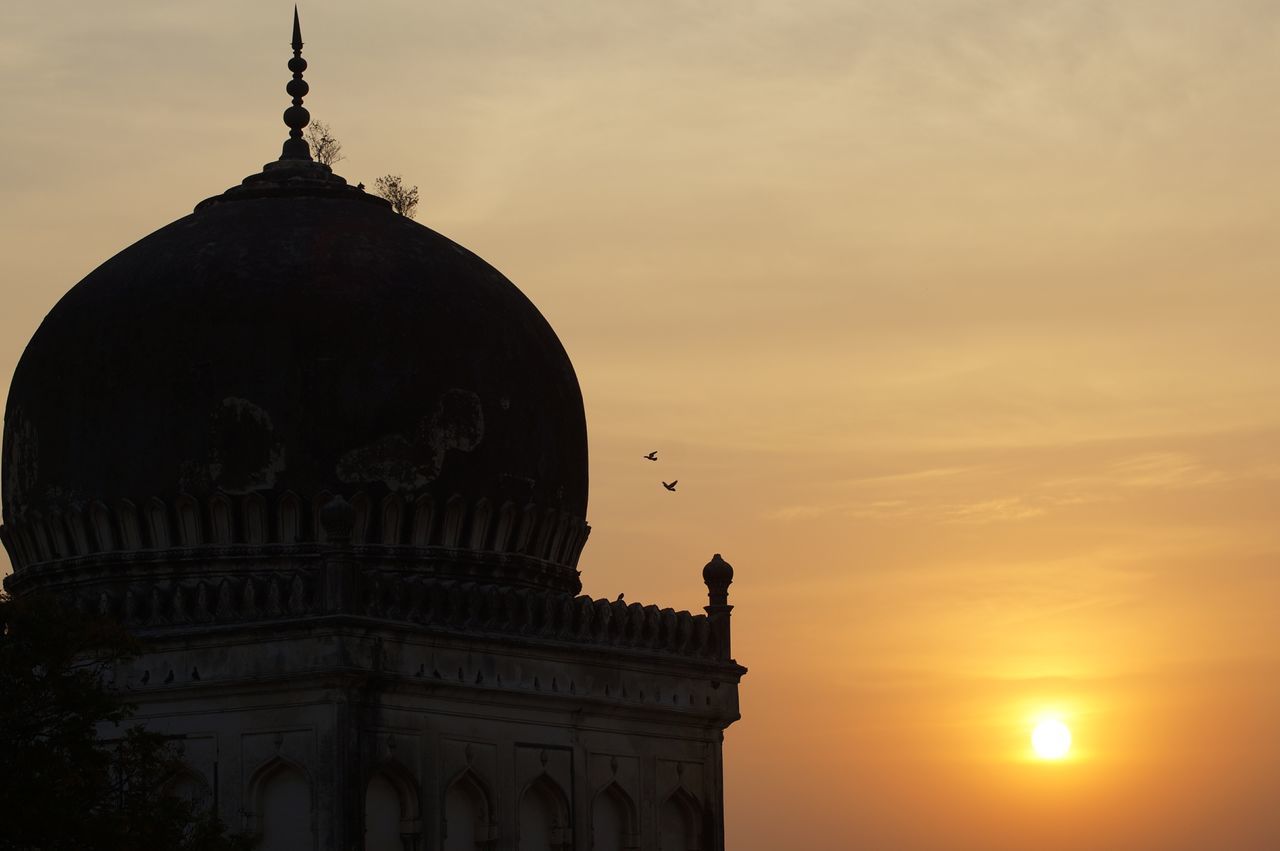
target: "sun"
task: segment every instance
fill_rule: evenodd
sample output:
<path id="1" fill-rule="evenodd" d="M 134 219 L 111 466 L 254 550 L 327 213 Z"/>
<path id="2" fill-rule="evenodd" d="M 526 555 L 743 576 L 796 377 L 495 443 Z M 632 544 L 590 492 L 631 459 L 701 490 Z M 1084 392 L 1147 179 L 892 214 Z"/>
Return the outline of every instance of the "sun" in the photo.
<path id="1" fill-rule="evenodd" d="M 1057 719 L 1048 719 L 1042 721 L 1035 726 L 1031 736 L 1032 747 L 1038 757 L 1048 760 L 1056 760 L 1064 758 L 1070 749 L 1072 741 L 1072 735 L 1066 724 Z"/>

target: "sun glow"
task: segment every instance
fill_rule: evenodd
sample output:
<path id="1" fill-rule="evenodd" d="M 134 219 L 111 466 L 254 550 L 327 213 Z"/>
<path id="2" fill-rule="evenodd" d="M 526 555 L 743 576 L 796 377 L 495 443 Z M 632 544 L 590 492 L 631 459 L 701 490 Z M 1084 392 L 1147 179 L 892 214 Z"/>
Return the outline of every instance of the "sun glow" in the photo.
<path id="1" fill-rule="evenodd" d="M 1071 732 L 1065 723 L 1058 719 L 1054 718 L 1040 721 L 1035 727 L 1031 736 L 1032 747 L 1038 757 L 1048 760 L 1056 760 L 1064 758 L 1070 749 L 1072 741 Z"/>

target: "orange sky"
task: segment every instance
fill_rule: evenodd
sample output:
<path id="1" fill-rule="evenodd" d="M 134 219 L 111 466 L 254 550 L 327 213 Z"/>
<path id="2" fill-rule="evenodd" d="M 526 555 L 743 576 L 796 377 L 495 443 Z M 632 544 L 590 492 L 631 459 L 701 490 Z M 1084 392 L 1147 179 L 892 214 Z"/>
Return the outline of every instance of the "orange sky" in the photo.
<path id="1" fill-rule="evenodd" d="M 331 124 L 348 157 L 336 169 L 352 182 L 398 171 L 423 191 L 418 219 L 488 258 L 533 298 L 561 335 L 582 380 L 591 440 L 593 534 L 582 563 L 587 592 L 694 609 L 705 601 L 699 568 L 717 550 L 737 567 L 734 651 L 747 666 L 742 721 L 727 734 L 728 833 L 733 851 L 789 849 L 1165 850 L 1280 848 L 1280 653 L 1275 622 L 1280 606 L 1280 333 L 1280 237 L 1280 6 L 1260 0 L 887 0 L 567 2 L 309 2 L 302 8 L 312 115 Z M 44 312 L 93 266 L 278 156 L 290 9 L 242 0 L 205 4 L 52 1 L 7 8 L 1 35 L 0 391 Z M 1074 758 L 1057 765 L 1026 759 L 1030 718 L 1058 710 L 1076 730 Z M 675 496 L 658 487 L 658 473 L 681 480 Z M 638 458 L 658 448 L 660 469 Z"/>

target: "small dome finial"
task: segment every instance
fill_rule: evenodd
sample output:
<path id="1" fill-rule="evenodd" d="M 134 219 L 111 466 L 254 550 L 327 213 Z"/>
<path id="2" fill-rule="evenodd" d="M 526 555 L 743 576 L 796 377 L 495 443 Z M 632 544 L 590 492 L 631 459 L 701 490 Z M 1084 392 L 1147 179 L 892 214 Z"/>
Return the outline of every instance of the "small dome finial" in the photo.
<path id="1" fill-rule="evenodd" d="M 303 79 L 303 73 L 307 67 L 307 61 L 301 57 L 302 43 L 298 10 L 295 4 L 292 37 L 293 58 L 289 59 L 288 68 L 294 75 L 286 87 L 286 91 L 292 98 L 292 106 L 286 109 L 283 116 L 284 123 L 290 128 L 289 138 L 284 142 L 281 160 L 311 160 L 309 147 L 303 136 L 303 128 L 308 125 L 310 118 L 309 112 L 302 105 L 303 99 L 309 90 L 309 86 Z"/>
<path id="2" fill-rule="evenodd" d="M 727 590 L 733 579 L 733 567 L 717 552 L 705 566 L 702 573 L 704 581 L 708 588 L 712 605 L 723 605 L 727 603 Z"/>
<path id="3" fill-rule="evenodd" d="M 732 584 L 734 571 L 731 565 L 722 558 L 721 554 L 716 553 L 703 569 L 703 578 L 708 590 L 709 605 L 704 607 L 718 644 L 717 653 L 720 659 L 732 660 L 731 645 L 730 616 L 734 607 L 728 603 L 728 586 Z"/>

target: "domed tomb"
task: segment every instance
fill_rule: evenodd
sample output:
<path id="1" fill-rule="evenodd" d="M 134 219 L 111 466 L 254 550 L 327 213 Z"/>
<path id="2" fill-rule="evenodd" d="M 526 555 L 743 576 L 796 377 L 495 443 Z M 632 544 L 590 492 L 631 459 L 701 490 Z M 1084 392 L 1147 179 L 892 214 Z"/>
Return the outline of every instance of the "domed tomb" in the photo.
<path id="1" fill-rule="evenodd" d="M 587 461 L 583 403 L 569 360 L 547 323 L 511 283 L 473 254 L 404 218 L 311 159 L 306 142 L 302 42 L 295 8 L 287 140 L 279 160 L 110 260 L 71 291 L 38 328 L 13 379 L 3 440 L 3 541 L 17 569 L 3 584 L 17 600 L 38 593 L 115 620 L 138 638 L 135 652 L 102 675 L 135 707 L 128 722 L 180 743 L 178 785 L 202 791 L 204 809 L 249 835 L 260 849 L 646 848 L 724 850 L 724 731 L 740 717 L 739 684 L 746 670 L 731 657 L 732 567 L 717 554 L 702 571 L 708 594 L 705 614 L 610 597 L 579 596 L 576 563 L 586 537 Z"/>
<path id="2" fill-rule="evenodd" d="M 349 185 L 289 140 L 282 159 L 110 258 L 69 291 L 49 313 L 26 348 L 14 375 L 4 418 L 2 491 L 5 536 L 19 573 L 38 565 L 126 552 L 237 546 L 303 546 L 325 540 L 319 511 L 336 494 L 352 501 L 352 543 L 388 552 L 435 553 L 423 566 L 577 592 L 576 561 L 586 537 L 587 449 L 583 400 L 570 360 L 553 330 L 529 299 L 490 264 L 447 238 L 393 211 L 386 201 Z"/>

